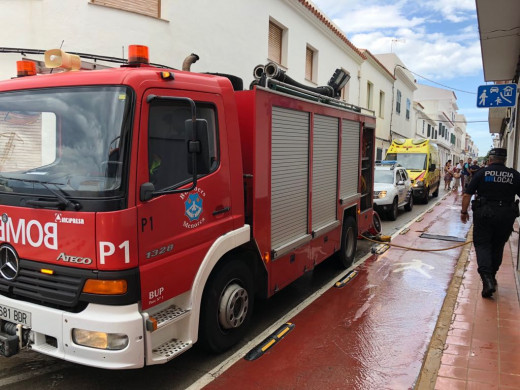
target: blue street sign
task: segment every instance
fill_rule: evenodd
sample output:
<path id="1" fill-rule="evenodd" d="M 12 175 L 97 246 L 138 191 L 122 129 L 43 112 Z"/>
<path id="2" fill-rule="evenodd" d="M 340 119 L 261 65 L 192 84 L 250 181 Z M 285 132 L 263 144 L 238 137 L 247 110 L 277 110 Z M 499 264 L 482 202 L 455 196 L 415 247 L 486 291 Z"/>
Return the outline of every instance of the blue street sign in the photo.
<path id="1" fill-rule="evenodd" d="M 478 87 L 477 102 L 477 107 L 483 108 L 498 107 L 514 107 L 516 102 L 517 84 L 494 84 L 492 85 L 483 85 Z"/>

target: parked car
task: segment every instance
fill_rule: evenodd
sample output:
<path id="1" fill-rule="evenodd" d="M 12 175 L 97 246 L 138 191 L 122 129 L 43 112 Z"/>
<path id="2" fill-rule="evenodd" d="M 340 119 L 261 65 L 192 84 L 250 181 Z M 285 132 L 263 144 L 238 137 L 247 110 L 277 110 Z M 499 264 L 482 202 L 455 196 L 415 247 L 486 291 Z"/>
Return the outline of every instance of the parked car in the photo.
<path id="1" fill-rule="evenodd" d="M 394 161 L 384 161 L 382 162 L 376 162 L 374 176 L 374 200 L 375 208 L 381 216 L 385 216 L 392 221 L 397 219 L 398 207 L 403 207 L 407 211 L 411 211 L 413 207 L 412 183 L 405 168 Z"/>

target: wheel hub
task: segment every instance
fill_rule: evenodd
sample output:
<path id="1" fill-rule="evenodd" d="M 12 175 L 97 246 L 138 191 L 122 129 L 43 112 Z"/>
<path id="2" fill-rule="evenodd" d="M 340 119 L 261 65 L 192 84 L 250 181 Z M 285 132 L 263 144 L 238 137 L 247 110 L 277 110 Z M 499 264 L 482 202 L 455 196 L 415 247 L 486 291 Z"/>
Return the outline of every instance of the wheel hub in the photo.
<path id="1" fill-rule="evenodd" d="M 221 297 L 219 311 L 219 321 L 222 327 L 226 329 L 237 328 L 243 323 L 246 318 L 249 302 L 247 290 L 235 283 L 228 285 Z"/>

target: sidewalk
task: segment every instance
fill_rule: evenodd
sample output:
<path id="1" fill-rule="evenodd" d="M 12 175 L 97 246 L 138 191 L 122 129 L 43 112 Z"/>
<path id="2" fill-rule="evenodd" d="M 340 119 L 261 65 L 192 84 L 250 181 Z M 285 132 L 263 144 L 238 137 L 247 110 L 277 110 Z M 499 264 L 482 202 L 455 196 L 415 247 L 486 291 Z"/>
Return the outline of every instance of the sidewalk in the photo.
<path id="1" fill-rule="evenodd" d="M 457 246 L 456 239 L 472 238 L 471 225 L 460 223 L 460 195 L 450 194 L 432 201 L 437 204 L 393 239 L 392 243 L 407 247 L 422 248 L 422 252 L 393 247 L 381 254 L 372 256 L 356 266 L 357 276 L 342 288 L 329 288 L 302 310 L 286 320 L 292 327 L 281 340 L 257 359 L 250 361 L 243 358 L 254 344 L 247 344 L 247 349 L 229 368 L 227 363 L 206 374 L 205 389 L 281 389 L 352 389 L 357 390 L 378 389 L 520 389 L 520 307 L 516 277 L 516 256 L 518 245 L 518 233 L 513 233 L 504 253 L 503 264 L 498 275 L 498 291 L 491 300 L 480 298 L 481 284 L 477 271 L 473 245 Z M 431 251 L 435 248 L 452 248 L 444 251 Z"/>
<path id="2" fill-rule="evenodd" d="M 516 269 L 519 227 L 515 223 L 515 230 L 505 248 L 502 266 L 497 274 L 498 290 L 491 299 L 482 299 L 481 294 L 482 285 L 478 274 L 475 251 L 472 245 L 458 294 L 455 310 L 452 315 L 450 328 L 447 336 L 435 387 L 440 390 L 453 389 L 520 389 L 520 310 L 518 276 Z"/>

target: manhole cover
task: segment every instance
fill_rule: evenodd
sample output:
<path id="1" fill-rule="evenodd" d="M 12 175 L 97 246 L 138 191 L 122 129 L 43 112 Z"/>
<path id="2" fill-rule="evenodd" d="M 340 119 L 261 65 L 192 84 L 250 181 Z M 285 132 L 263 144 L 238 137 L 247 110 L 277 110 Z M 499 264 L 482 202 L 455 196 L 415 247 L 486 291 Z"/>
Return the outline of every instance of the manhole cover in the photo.
<path id="1" fill-rule="evenodd" d="M 465 242 L 466 240 L 467 239 L 463 238 L 452 236 L 439 235 L 424 233 L 423 233 L 418 237 L 430 239 L 435 239 L 449 241 L 461 242 Z"/>

